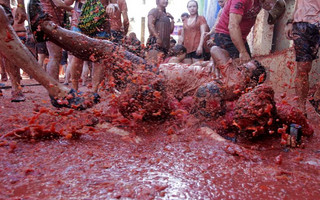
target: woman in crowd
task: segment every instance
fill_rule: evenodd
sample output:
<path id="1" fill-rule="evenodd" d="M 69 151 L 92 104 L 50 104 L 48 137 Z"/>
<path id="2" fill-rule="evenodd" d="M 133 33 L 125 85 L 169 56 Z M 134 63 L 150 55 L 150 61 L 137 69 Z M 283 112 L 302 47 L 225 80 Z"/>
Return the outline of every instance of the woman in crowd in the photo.
<path id="1" fill-rule="evenodd" d="M 148 27 L 150 34 L 147 43 L 147 47 L 148 51 L 146 57 L 147 60 L 154 63 L 159 63 L 162 58 L 166 56 L 169 50 L 170 46 L 170 35 L 173 31 L 174 27 L 174 19 L 172 15 L 166 12 L 166 8 L 168 4 L 168 0 L 156 0 L 157 7 L 150 10 L 148 14 Z"/>
<path id="2" fill-rule="evenodd" d="M 190 14 L 190 17 L 185 20 L 183 24 L 183 28 L 179 44 L 183 44 L 186 48 L 187 50 L 187 54 L 184 63 L 191 64 L 198 61 L 203 60 L 204 56 L 204 52 L 203 45 L 205 40 L 204 35 L 209 29 L 206 19 L 202 16 L 198 16 L 198 5 L 197 1 L 193 0 L 190 0 L 187 5 L 188 10 Z"/>

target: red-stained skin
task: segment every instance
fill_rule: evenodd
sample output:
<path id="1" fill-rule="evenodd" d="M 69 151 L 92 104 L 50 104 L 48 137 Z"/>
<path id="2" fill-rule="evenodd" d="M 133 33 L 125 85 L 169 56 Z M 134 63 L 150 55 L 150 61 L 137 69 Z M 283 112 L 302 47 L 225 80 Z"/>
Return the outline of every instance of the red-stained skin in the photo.
<path id="1" fill-rule="evenodd" d="M 303 148 L 287 148 L 280 143 L 286 135 L 285 121 L 295 121 L 308 128 L 308 123 L 298 115 L 289 115 L 298 112 L 288 109 L 287 104 L 277 105 L 278 115 L 289 116 L 269 121 L 275 108 L 266 103 L 265 109 L 255 109 L 255 114 L 265 117 L 267 123 L 278 124 L 277 134 L 262 134 L 250 141 L 239 134 L 237 145 L 229 141 L 223 142 L 216 141 L 201 131 L 201 127 L 208 126 L 215 130 L 224 137 L 232 138 L 238 136 L 236 126 L 231 126 L 234 122 L 236 102 L 226 102 L 226 115 L 216 118 L 205 118 L 190 114 L 195 100 L 191 97 L 184 97 L 180 102 L 168 94 L 152 91 L 141 97 L 141 91 L 150 90 L 147 85 L 143 85 L 148 77 L 148 73 L 144 76 L 134 76 L 129 63 L 120 62 L 112 69 L 126 69 L 126 73 L 119 73 L 118 80 L 130 80 L 138 85 L 138 96 L 123 95 L 119 97 L 108 92 L 101 92 L 103 102 L 85 111 L 76 111 L 66 108 L 58 110 L 49 105 L 47 94 L 42 87 L 25 88 L 27 101 L 19 104 L 10 102 L 9 91 L 5 91 L 4 96 L 0 103 L 0 179 L 0 199 L 7 199 L 137 199 L 209 199 L 299 199 L 303 197 L 307 199 L 316 199 L 320 196 L 319 185 L 320 154 L 319 149 L 319 124 L 315 124 L 315 134 L 311 137 L 303 137 Z M 127 131 L 127 135 L 103 126 L 106 122 Z M 158 86 L 159 80 L 155 78 L 151 80 L 152 86 Z M 109 80 L 108 86 L 116 86 L 115 80 Z M 268 94 L 259 92 L 260 96 Z M 127 110 L 129 105 L 131 110 Z"/>

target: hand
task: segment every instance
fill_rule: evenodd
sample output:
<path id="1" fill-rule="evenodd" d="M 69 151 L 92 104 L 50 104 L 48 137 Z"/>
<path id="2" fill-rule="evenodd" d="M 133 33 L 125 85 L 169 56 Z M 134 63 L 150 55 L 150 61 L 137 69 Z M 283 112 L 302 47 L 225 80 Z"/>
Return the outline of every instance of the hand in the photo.
<path id="1" fill-rule="evenodd" d="M 25 13 L 25 8 L 23 7 L 17 7 L 15 15 L 15 20 L 16 20 L 18 24 L 22 24 L 27 18 L 26 11 Z"/>
<path id="2" fill-rule="evenodd" d="M 214 44 L 214 43 L 213 39 L 209 39 L 208 41 L 207 39 L 207 45 L 208 47 L 212 47 Z"/>
<path id="3" fill-rule="evenodd" d="M 200 56 L 200 54 L 201 56 L 203 52 L 203 48 L 202 47 L 198 47 L 198 49 L 196 51 L 196 55 Z"/>
<path id="4" fill-rule="evenodd" d="M 204 38 L 211 35 L 213 33 L 209 32 L 205 32 L 204 34 Z"/>
<path id="5" fill-rule="evenodd" d="M 247 51 L 245 51 L 239 54 L 240 64 L 242 64 L 246 63 L 251 60 L 250 56 Z"/>
<path id="6" fill-rule="evenodd" d="M 172 21 L 174 21 L 174 17 L 169 13 L 167 13 L 167 17 L 172 19 Z"/>
<path id="7" fill-rule="evenodd" d="M 162 46 L 162 40 L 158 37 L 157 36 L 156 43 L 160 46 Z"/>
<path id="8" fill-rule="evenodd" d="M 292 40 L 293 38 L 292 30 L 293 26 L 293 25 L 294 24 L 290 23 L 286 25 L 285 28 L 285 35 L 288 40 Z"/>
<path id="9" fill-rule="evenodd" d="M 118 4 L 116 4 L 110 3 L 106 8 L 106 13 L 109 14 L 113 14 L 116 10 L 117 8 L 119 10 Z"/>

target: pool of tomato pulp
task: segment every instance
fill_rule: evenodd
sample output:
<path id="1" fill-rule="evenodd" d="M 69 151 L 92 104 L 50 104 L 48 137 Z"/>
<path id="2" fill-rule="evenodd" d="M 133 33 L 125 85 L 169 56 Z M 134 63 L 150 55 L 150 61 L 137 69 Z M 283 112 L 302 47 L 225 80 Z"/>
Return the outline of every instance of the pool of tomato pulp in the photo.
<path id="1" fill-rule="evenodd" d="M 163 121 L 144 122 L 136 123 L 116 115 L 102 103 L 86 111 L 75 111 L 68 109 L 57 110 L 51 106 L 46 91 L 40 86 L 23 88 L 28 101 L 21 103 L 10 103 L 10 90 L 5 90 L 0 103 L 0 199 L 248 199 L 317 199 L 320 195 L 320 145 L 318 117 L 314 112 L 308 117 L 315 130 L 314 136 L 303 138 L 304 148 L 288 148 L 280 145 L 280 138 L 271 136 L 256 140 L 218 141 L 202 131 L 207 122 L 200 121 L 188 114 L 181 119 L 174 118 Z"/>

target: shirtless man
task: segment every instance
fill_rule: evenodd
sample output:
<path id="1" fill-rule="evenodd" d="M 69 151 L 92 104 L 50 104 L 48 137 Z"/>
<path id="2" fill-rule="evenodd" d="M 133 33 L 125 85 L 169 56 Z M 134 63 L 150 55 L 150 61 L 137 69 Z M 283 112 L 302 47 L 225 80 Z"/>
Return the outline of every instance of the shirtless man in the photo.
<path id="1" fill-rule="evenodd" d="M 19 66 L 15 65 L 10 61 L 13 60 L 9 58 L 5 58 L 5 56 L 1 54 L 1 53 L 5 53 L 3 52 L 0 53 L 0 56 L 3 64 L 10 77 L 12 85 L 12 96 L 11 101 L 14 102 L 20 102 L 25 100 L 25 98 L 21 90 L 20 81 Z M 22 0 L 18 0 L 18 3 L 14 18 L 11 12 L 10 4 L 10 0 L 0 0 L 0 5 L 4 8 L 10 24 L 13 25 L 14 21 L 16 23 L 16 27 L 23 24 L 22 23 L 26 20 L 26 14 L 24 6 L 24 1 Z"/>
<path id="2" fill-rule="evenodd" d="M 306 102 L 308 94 L 309 88 L 309 74 L 311 70 L 313 60 L 317 59 L 317 54 L 319 49 L 320 43 L 320 0 L 296 0 L 295 9 L 292 17 L 288 20 L 286 28 L 286 34 L 287 38 L 294 41 L 294 46 L 296 54 L 297 70 L 295 81 L 295 88 L 296 94 L 299 98 L 297 103 L 302 112 L 306 113 Z M 314 107 L 317 113 L 320 113 L 320 89 L 318 85 L 316 92 L 313 95 L 313 99 L 309 101 Z"/>
<path id="3" fill-rule="evenodd" d="M 13 64 L 19 66 L 48 90 L 53 105 L 57 107 L 70 107 L 78 109 L 84 109 L 91 106 L 99 101 L 99 97 L 95 92 L 88 95 L 81 95 L 74 90 L 69 89 L 50 76 L 40 67 L 35 59 L 18 38 L 9 22 L 4 8 L 0 5 L 0 26 L 2 27 L 0 30 L 0 48 L 7 50 L 3 52 L 5 58 L 11 60 Z M 72 32 L 62 28 L 50 21 L 48 14 L 44 13 L 40 4 L 39 1 L 32 1 L 29 5 L 30 10 L 31 28 L 34 31 L 37 38 L 44 38 L 45 34 L 53 42 L 63 48 L 71 52 L 76 56 L 85 60 L 92 60 L 96 61 L 106 57 L 110 59 L 103 62 L 108 63 L 113 58 L 122 59 L 121 55 L 129 60 L 136 63 L 145 63 L 143 59 L 123 50 L 119 47 L 108 41 L 93 39 L 81 34 Z M 124 61 L 119 63 L 127 64 Z M 75 42 L 77 41 L 82 41 L 83 43 Z M 82 49 L 84 45 L 87 49 Z M 37 30 L 42 29 L 44 32 Z M 18 9 L 17 12 L 19 14 Z"/>
<path id="4" fill-rule="evenodd" d="M 10 4 L 2 4 L 0 7 L 0 49 L 3 49 L 2 53 L 5 58 L 10 61 L 12 65 L 7 66 L 8 70 L 12 69 L 12 66 L 18 66 L 26 72 L 41 84 L 47 89 L 50 96 L 53 104 L 61 103 L 61 105 L 55 105 L 61 107 L 63 106 L 70 107 L 73 105 L 80 109 L 83 109 L 92 105 L 93 102 L 85 102 L 85 97 L 78 97 L 76 92 L 73 90 L 71 90 L 61 84 L 46 73 L 39 65 L 34 57 L 27 48 L 20 40 L 14 31 L 7 16 L 7 13 L 4 8 L 6 6 Z M 26 19 L 25 18 L 26 15 L 23 6 L 18 6 L 16 13 L 18 18 Z M 89 100 L 97 101 L 97 96 L 90 96 Z M 65 101 L 61 102 L 57 98 L 63 99 Z M 19 1 L 19 4 L 24 2 Z"/>

